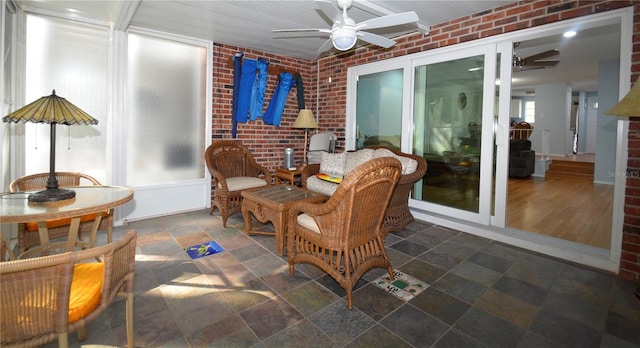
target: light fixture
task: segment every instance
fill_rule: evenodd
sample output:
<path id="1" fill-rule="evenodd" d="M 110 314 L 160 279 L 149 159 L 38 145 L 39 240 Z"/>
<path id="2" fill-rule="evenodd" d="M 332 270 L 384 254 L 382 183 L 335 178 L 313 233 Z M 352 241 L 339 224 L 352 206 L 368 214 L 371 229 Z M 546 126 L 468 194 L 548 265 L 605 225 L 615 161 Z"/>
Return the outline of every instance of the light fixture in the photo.
<path id="1" fill-rule="evenodd" d="M 307 155 L 306 155 L 308 143 L 308 133 L 311 129 L 315 129 L 320 128 L 316 121 L 311 110 L 307 109 L 301 109 L 297 118 L 291 128 L 300 128 L 304 130 L 305 134 L 305 141 L 303 157 L 303 166 L 307 165 Z"/>
<path id="2" fill-rule="evenodd" d="M 342 26 L 344 27 L 334 29 L 331 36 L 333 45 L 337 50 L 344 51 L 351 49 L 355 44 L 357 40 L 357 33 L 353 26 Z"/>
<path id="3" fill-rule="evenodd" d="M 615 116 L 624 117 L 640 117 L 640 79 L 638 79 L 632 88 L 625 97 L 621 100 L 614 106 L 606 112 L 606 114 Z"/>
<path id="4" fill-rule="evenodd" d="M 28 196 L 28 202 L 52 202 L 75 198 L 75 191 L 68 189 L 60 189 L 55 174 L 55 150 L 56 124 L 72 125 L 76 124 L 95 125 L 98 121 L 65 99 L 56 95 L 54 89 L 50 96 L 45 96 L 3 117 L 3 122 L 23 122 L 46 123 L 50 124 L 50 173 L 45 190 L 34 193 Z"/>

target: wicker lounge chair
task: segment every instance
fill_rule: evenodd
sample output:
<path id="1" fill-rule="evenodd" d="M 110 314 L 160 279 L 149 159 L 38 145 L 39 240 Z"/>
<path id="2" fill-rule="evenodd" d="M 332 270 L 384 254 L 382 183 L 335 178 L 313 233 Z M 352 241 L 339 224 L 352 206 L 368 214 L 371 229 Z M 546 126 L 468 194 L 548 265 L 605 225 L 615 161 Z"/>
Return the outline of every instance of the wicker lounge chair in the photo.
<path id="1" fill-rule="evenodd" d="M 319 204 L 300 202 L 293 205 L 289 213 L 288 220 L 287 250 L 290 275 L 294 276 L 294 263 L 310 263 L 320 268 L 331 276 L 346 290 L 348 308 L 352 309 L 352 290 L 359 279 L 369 270 L 376 267 L 386 268 L 389 274 L 393 278 L 391 264 L 384 247 L 383 236 L 383 221 L 387 207 L 401 172 L 401 164 L 397 159 L 386 157 L 369 160 L 356 168 L 344 178 L 332 196 L 324 203 Z"/>
<path id="2" fill-rule="evenodd" d="M 50 173 L 48 172 L 29 175 L 14 180 L 10 185 L 10 192 L 14 192 L 37 191 L 45 189 Z M 18 245 L 19 253 L 22 253 L 31 247 L 40 243 L 40 240 L 36 221 L 32 223 L 22 224 L 18 224 Z M 86 174 L 74 172 L 56 172 L 55 175 L 60 187 L 66 187 L 86 185 L 101 185 L 99 181 L 92 177 Z M 63 237 L 67 237 L 70 223 L 70 218 L 47 221 L 47 225 L 49 234 L 49 239 L 53 239 Z M 98 230 L 107 230 L 107 242 L 111 244 L 112 238 L 113 214 L 113 209 L 103 212 L 101 221 Z M 83 232 L 91 232 L 96 215 L 91 214 L 81 218 L 78 238 L 81 238 Z M 95 236 L 91 236 L 90 246 L 93 246 Z"/>
<path id="3" fill-rule="evenodd" d="M 226 140 L 222 140 L 213 143 L 206 149 L 205 156 L 207 167 L 212 177 L 212 197 L 210 214 L 212 214 L 217 207 L 220 210 L 223 221 L 223 226 L 226 227 L 227 220 L 230 215 L 241 212 L 242 199 L 241 192 L 246 189 L 264 186 L 271 184 L 271 174 L 266 168 L 261 166 L 257 163 L 249 150 L 238 142 Z"/>
<path id="4" fill-rule="evenodd" d="M 25 347 L 39 346 L 47 342 L 58 340 L 58 347 L 68 347 L 68 333 L 77 331 L 78 339 L 83 340 L 87 337 L 86 324 L 99 317 L 115 299 L 118 294 L 126 298 L 125 312 L 128 347 L 134 347 L 133 312 L 136 235 L 135 231 L 130 231 L 123 239 L 106 245 L 85 250 L 21 260 L 0 262 L 0 324 L 0 347 L 16 346 Z M 103 260 L 96 264 L 96 258 Z"/>

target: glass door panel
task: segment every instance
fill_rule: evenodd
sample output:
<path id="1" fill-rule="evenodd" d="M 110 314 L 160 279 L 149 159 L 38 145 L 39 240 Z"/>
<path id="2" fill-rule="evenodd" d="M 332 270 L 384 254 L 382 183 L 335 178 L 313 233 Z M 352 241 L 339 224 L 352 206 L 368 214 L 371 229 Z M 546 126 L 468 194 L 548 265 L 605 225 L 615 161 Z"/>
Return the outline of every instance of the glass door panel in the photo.
<path id="1" fill-rule="evenodd" d="M 422 201 L 475 213 L 479 212 L 480 179 L 482 132 L 483 98 L 484 93 L 485 55 L 476 56 L 417 66 L 415 70 L 414 83 L 414 121 L 415 127 L 414 146 L 428 161 L 428 170 L 417 195 Z"/>
<path id="2" fill-rule="evenodd" d="M 356 103 L 356 149 L 377 145 L 401 148 L 402 105 L 403 101 L 403 69 L 396 69 L 387 71 L 358 76 Z"/>

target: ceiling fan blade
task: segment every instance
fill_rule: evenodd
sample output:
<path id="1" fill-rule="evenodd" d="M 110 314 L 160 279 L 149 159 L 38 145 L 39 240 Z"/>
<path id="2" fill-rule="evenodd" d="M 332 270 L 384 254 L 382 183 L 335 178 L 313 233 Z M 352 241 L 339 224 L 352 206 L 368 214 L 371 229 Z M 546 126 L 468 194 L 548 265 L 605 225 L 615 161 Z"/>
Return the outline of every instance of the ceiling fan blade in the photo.
<path id="1" fill-rule="evenodd" d="M 272 30 L 273 33 L 277 33 L 296 32 L 317 32 L 327 34 L 331 34 L 331 30 L 329 29 L 275 29 L 277 30 Z"/>
<path id="2" fill-rule="evenodd" d="M 361 40 L 381 47 L 386 48 L 393 46 L 396 42 L 383 36 L 363 31 L 359 31 L 357 35 Z"/>
<path id="3" fill-rule="evenodd" d="M 552 67 L 558 64 L 560 62 L 558 61 L 535 61 L 531 62 L 526 59 L 525 58 L 522 65 L 525 66 L 547 67 Z"/>
<path id="4" fill-rule="evenodd" d="M 413 11 L 389 15 L 384 16 L 375 18 L 361 22 L 356 25 L 355 30 L 362 30 L 380 28 L 413 23 L 419 21 L 418 15 Z"/>
<path id="5" fill-rule="evenodd" d="M 554 57 L 560 54 L 558 50 L 556 49 L 551 49 L 553 50 L 549 50 L 536 54 L 524 58 L 524 60 L 528 62 L 532 62 L 538 60 Z"/>
<path id="6" fill-rule="evenodd" d="M 318 49 L 317 53 L 320 54 L 325 51 L 331 48 L 332 46 L 332 40 L 330 39 L 324 42 L 322 46 Z"/>
<path id="7" fill-rule="evenodd" d="M 316 5 L 328 18 L 334 22 L 341 22 L 342 17 L 342 13 L 334 1 L 326 0 L 315 0 Z"/>

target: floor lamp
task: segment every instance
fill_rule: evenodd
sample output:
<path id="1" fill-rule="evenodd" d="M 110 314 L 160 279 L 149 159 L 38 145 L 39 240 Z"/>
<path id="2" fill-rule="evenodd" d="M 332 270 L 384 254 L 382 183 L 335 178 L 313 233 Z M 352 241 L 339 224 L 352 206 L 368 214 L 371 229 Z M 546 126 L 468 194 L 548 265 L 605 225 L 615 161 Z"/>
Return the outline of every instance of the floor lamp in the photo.
<path id="1" fill-rule="evenodd" d="M 626 96 L 613 107 L 606 112 L 606 114 L 622 117 L 640 117 L 640 77 Z M 640 286 L 635 291 L 635 297 L 640 300 Z"/>
<path id="2" fill-rule="evenodd" d="M 56 95 L 53 89 L 51 96 L 45 96 L 3 117 L 3 122 L 23 122 L 46 123 L 50 124 L 50 173 L 45 190 L 34 193 L 28 196 L 28 202 L 52 202 L 75 198 L 75 191 L 68 189 L 60 189 L 55 174 L 55 150 L 56 124 L 73 125 L 77 124 L 96 125 L 98 121 L 65 99 Z"/>
<path id="3" fill-rule="evenodd" d="M 300 128 L 304 130 L 305 134 L 305 141 L 303 157 L 303 167 L 307 165 L 308 161 L 307 158 L 308 134 L 310 130 L 319 128 L 319 127 L 315 119 L 311 110 L 307 109 L 301 109 L 297 118 L 291 128 Z"/>

